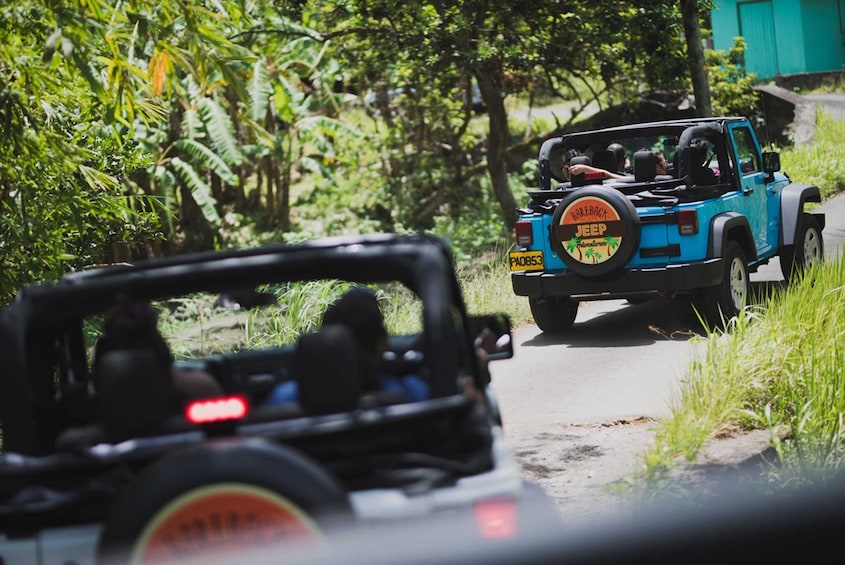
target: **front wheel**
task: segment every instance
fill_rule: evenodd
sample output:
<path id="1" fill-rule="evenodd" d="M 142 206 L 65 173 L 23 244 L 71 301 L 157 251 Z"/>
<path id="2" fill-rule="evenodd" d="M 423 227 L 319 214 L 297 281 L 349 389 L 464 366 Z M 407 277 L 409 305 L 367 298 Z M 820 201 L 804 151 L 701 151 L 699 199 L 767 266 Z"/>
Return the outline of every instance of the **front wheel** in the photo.
<path id="1" fill-rule="evenodd" d="M 811 214 L 803 213 L 797 231 L 794 244 L 786 247 L 779 255 L 780 263 L 783 275 L 787 283 L 793 282 L 794 278 L 806 270 L 813 264 L 823 260 L 824 248 L 822 230 L 816 217 Z"/>
<path id="2" fill-rule="evenodd" d="M 747 303 L 749 292 L 749 276 L 746 256 L 741 246 L 735 241 L 729 241 L 723 253 L 724 265 L 725 266 L 721 283 L 715 286 L 701 289 L 693 296 L 693 303 L 705 326 L 709 328 L 724 328 L 729 320 L 737 316 Z"/>
<path id="3" fill-rule="evenodd" d="M 531 312 L 536 324 L 543 332 L 550 333 L 558 333 L 568 330 L 573 324 L 577 313 L 578 302 L 568 297 L 555 297 L 529 298 L 529 303 Z"/>

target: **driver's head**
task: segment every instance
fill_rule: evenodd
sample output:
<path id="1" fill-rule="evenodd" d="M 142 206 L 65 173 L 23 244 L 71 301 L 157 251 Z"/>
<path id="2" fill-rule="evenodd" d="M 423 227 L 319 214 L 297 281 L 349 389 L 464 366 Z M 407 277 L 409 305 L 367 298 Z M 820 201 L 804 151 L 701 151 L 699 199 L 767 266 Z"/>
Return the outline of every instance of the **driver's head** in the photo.
<path id="1" fill-rule="evenodd" d="M 351 329 L 361 350 L 377 355 L 382 353 L 387 334 L 383 317 L 375 294 L 369 289 L 362 287 L 354 287 L 347 292 L 328 307 L 324 313 L 322 325 L 326 326 L 330 324 L 343 324 Z"/>
<path id="2" fill-rule="evenodd" d="M 708 148 L 708 144 L 706 140 L 702 138 L 694 138 L 689 142 L 691 163 L 695 166 L 701 166 L 707 161 Z"/>
<path id="3" fill-rule="evenodd" d="M 617 162 L 617 172 L 624 172 L 627 167 L 627 159 L 625 147 L 619 143 L 612 143 L 607 146 L 607 150 L 613 152 Z"/>

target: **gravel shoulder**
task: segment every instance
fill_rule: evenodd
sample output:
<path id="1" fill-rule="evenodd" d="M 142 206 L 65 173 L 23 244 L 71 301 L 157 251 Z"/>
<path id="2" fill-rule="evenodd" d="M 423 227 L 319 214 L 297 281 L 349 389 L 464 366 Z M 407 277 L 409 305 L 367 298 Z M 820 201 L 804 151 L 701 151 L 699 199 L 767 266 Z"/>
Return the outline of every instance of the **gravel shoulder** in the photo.
<path id="1" fill-rule="evenodd" d="M 536 436 L 511 440 L 516 456 L 522 467 L 525 478 L 539 484 L 557 505 L 565 525 L 585 527 L 636 515 L 641 503 L 637 496 L 637 485 L 646 469 L 645 452 L 653 446 L 659 422 L 643 418 L 631 421 L 620 421 L 589 425 L 562 425 Z M 744 477 L 756 475 L 765 464 L 774 460 L 770 434 L 766 429 L 742 433 L 735 431 L 707 442 L 693 463 L 680 460 L 671 473 L 673 480 L 701 495 L 717 493 L 722 485 Z"/>
<path id="2" fill-rule="evenodd" d="M 593 425 L 562 425 L 532 438 L 525 438 L 512 443 L 516 456 L 522 467 L 525 478 L 539 484 L 557 505 L 566 524 L 589 524 L 633 513 L 635 500 L 630 496 L 636 473 L 645 471 L 644 452 L 654 441 L 656 422 L 643 419 L 630 422 L 624 421 Z"/>

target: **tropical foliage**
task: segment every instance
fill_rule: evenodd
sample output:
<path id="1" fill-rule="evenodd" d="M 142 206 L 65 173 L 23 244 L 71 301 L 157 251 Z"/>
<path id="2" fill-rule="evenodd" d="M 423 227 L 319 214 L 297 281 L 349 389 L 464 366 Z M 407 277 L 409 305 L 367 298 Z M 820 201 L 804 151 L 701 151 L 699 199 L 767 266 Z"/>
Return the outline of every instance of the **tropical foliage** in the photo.
<path id="1" fill-rule="evenodd" d="M 584 107 L 629 102 L 648 90 L 688 89 L 680 13 L 675 3 L 664 0 L 627 4 L 586 4 L 572 0 L 490 3 L 470 0 L 454 3 L 368 1 L 272 3 L 266 0 L 61 0 L 21 0 L 0 11 L 0 132 L 6 141 L 0 149 L 0 303 L 9 301 L 18 287 L 91 265 L 196 250 L 351 231 L 436 230 L 453 239 L 460 254 L 488 252 L 507 237 L 518 203 L 513 187 L 526 184 L 526 165 L 542 138 L 573 126 Z M 567 100 L 573 109 L 569 120 L 544 131 L 515 128 L 507 113 L 513 100 L 523 105 Z"/>

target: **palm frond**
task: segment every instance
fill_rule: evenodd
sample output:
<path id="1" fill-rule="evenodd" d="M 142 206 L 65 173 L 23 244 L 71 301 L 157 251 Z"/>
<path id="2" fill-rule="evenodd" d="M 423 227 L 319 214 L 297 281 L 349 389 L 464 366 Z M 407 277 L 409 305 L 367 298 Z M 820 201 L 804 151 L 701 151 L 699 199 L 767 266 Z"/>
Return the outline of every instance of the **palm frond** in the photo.
<path id="1" fill-rule="evenodd" d="M 280 119 L 286 122 L 290 123 L 294 122 L 296 117 L 304 113 L 300 107 L 305 99 L 305 95 L 300 91 L 284 76 L 280 76 L 278 80 L 274 85 L 274 104 L 276 112 Z"/>
<path id="2" fill-rule="evenodd" d="M 211 190 L 207 183 L 203 180 L 194 167 L 190 164 L 178 158 L 174 158 L 169 162 L 173 167 L 181 179 L 186 183 L 190 190 L 193 198 L 199 207 L 207 221 L 215 228 L 219 228 L 222 222 L 216 207 L 217 203 L 211 194 Z"/>
<path id="3" fill-rule="evenodd" d="M 331 137 L 336 137 L 342 135 L 358 138 L 362 135 L 360 131 L 339 120 L 325 116 L 307 116 L 296 123 L 298 130 L 312 134 L 317 134 L 317 133 Z"/>
<path id="4" fill-rule="evenodd" d="M 283 67 L 295 64 L 305 66 L 312 70 L 316 68 L 323 56 L 326 46 L 309 37 L 298 37 L 286 45 L 279 62 L 279 66 Z"/>
<path id="5" fill-rule="evenodd" d="M 158 193 L 165 194 L 173 191 L 177 186 L 177 180 L 172 171 L 166 167 L 161 165 L 155 167 L 153 174 L 155 185 L 158 189 Z"/>
<path id="6" fill-rule="evenodd" d="M 175 142 L 176 147 L 186 152 L 193 158 L 209 168 L 213 171 L 225 182 L 230 185 L 235 186 L 239 186 L 239 179 L 224 161 L 208 147 L 201 143 L 193 139 L 181 139 Z"/>
<path id="7" fill-rule="evenodd" d="M 99 170 L 83 165 L 79 165 L 79 171 L 86 184 L 94 191 L 106 191 L 110 189 L 116 189 L 120 187 L 120 183 L 112 176 Z"/>
<path id="8" fill-rule="evenodd" d="M 231 120 L 223 107 L 214 99 L 206 97 L 199 100 L 199 111 L 210 137 L 211 142 L 219 156 L 229 165 L 240 165 L 244 159 L 234 132 L 234 127 Z"/>
<path id="9" fill-rule="evenodd" d="M 267 61 L 263 58 L 259 58 L 255 63 L 253 67 L 253 73 L 250 91 L 251 99 L 250 116 L 256 122 L 263 122 L 265 117 L 270 97 L 274 92 L 267 73 Z"/>
<path id="10" fill-rule="evenodd" d="M 184 112 L 181 126 L 184 136 L 191 139 L 200 139 L 206 137 L 202 121 L 197 111 L 194 107 L 189 107 Z"/>

